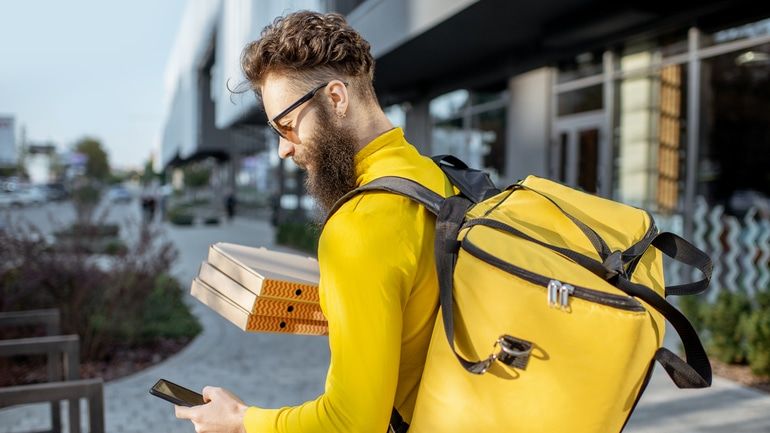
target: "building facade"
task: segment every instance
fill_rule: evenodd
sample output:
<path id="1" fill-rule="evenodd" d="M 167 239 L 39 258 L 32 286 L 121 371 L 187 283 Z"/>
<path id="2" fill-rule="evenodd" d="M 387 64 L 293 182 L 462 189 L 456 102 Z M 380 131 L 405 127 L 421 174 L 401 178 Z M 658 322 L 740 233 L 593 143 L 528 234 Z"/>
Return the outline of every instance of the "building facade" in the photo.
<path id="1" fill-rule="evenodd" d="M 624 2 L 566 0 L 525 3 L 502 0 L 357 0 L 299 1 L 191 1 L 169 66 L 167 116 L 161 160 L 164 167 L 210 155 L 229 162 L 229 182 L 260 177 L 238 174 L 245 170 L 270 170 L 267 183 L 283 207 L 298 209 L 312 205 L 302 195 L 302 174 L 276 160 L 274 136 L 264 134 L 264 116 L 250 93 L 233 95 L 228 89 L 240 82 L 239 58 L 242 47 L 276 16 L 296 9 L 333 10 L 344 14 L 371 44 L 376 63 L 375 87 L 388 115 L 404 128 L 408 139 L 425 154 L 454 153 L 477 167 L 487 169 L 501 186 L 533 173 L 665 215 L 680 216 L 685 232 L 690 231 L 692 211 L 697 197 L 737 214 L 770 196 L 770 28 L 770 4 L 744 1 Z"/>
<path id="2" fill-rule="evenodd" d="M 15 167 L 18 162 L 18 156 L 15 137 L 15 121 L 14 117 L 8 116 L 0 116 L 0 167 Z"/>
<path id="3" fill-rule="evenodd" d="M 724 206 L 727 213 L 741 214 L 753 202 L 766 201 L 770 193 L 770 31 L 770 5 L 747 2 L 622 2 L 545 0 L 535 4 L 497 0 L 397 0 L 356 2 L 347 15 L 350 22 L 371 42 L 378 62 L 375 84 L 384 106 L 393 104 L 404 113 L 407 137 L 427 154 L 454 153 L 489 171 L 501 186 L 531 174 L 550 177 L 570 185 L 663 214 L 683 217 L 684 231 L 690 232 L 696 196 L 711 204 Z M 351 6 L 349 1 L 340 3 L 343 9 Z"/>

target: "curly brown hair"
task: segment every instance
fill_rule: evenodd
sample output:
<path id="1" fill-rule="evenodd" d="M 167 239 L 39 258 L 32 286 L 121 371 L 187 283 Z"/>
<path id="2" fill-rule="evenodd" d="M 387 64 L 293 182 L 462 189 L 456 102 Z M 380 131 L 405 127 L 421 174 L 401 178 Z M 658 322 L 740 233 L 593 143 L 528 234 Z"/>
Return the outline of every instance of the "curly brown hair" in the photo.
<path id="1" fill-rule="evenodd" d="M 274 72 L 290 74 L 299 91 L 305 91 L 310 87 L 334 79 L 347 80 L 354 90 L 367 97 L 375 98 L 373 86 L 374 60 L 370 52 L 370 45 L 360 34 L 350 27 L 342 15 L 335 13 L 321 13 L 309 11 L 300 11 L 277 18 L 261 32 L 260 39 L 249 43 L 242 52 L 241 61 L 242 70 L 252 90 L 259 96 L 260 88 L 268 74 Z"/>

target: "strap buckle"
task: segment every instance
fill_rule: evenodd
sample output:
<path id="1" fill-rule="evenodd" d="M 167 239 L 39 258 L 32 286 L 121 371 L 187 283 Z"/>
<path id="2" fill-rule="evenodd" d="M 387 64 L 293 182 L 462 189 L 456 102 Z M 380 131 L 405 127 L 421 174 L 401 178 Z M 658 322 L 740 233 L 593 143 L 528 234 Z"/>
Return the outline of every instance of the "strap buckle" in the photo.
<path id="1" fill-rule="evenodd" d="M 605 279 L 610 280 L 618 275 L 625 278 L 627 277 L 626 272 L 624 268 L 623 256 L 621 251 L 614 251 L 604 260 L 602 264 L 606 271 Z"/>
<path id="2" fill-rule="evenodd" d="M 533 346 L 531 342 L 508 335 L 502 335 L 494 342 L 493 349 L 499 347 L 499 351 L 493 353 L 487 358 L 479 363 L 479 368 L 474 369 L 472 372 L 480 375 L 486 373 L 494 362 L 498 361 L 513 368 L 524 370 L 526 369 L 532 350 Z"/>

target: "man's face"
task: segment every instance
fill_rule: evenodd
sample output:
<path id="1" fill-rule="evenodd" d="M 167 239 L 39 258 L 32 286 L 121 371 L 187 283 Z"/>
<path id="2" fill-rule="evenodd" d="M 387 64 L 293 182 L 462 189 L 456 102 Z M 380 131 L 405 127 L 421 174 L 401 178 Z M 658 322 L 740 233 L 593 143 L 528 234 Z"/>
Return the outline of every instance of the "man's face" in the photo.
<path id="1" fill-rule="evenodd" d="M 284 158 L 291 157 L 298 166 L 307 171 L 305 185 L 307 190 L 324 212 L 328 212 L 337 200 L 355 187 L 356 180 L 354 162 L 356 143 L 352 130 L 344 125 L 335 114 L 334 99 L 330 97 L 328 89 L 323 88 L 313 98 L 278 120 L 277 126 L 286 136 L 279 139 L 279 157 Z M 268 119 L 272 119 L 305 94 L 295 90 L 286 78 L 272 74 L 266 79 L 262 89 L 262 98 Z M 313 83 L 308 90 L 319 84 Z"/>

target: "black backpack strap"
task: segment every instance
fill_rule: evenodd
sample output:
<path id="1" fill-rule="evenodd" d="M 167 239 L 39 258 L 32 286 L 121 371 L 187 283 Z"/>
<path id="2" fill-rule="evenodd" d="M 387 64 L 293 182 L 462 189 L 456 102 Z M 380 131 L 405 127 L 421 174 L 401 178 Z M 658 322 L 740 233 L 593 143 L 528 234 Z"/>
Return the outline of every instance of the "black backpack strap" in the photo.
<path id="1" fill-rule="evenodd" d="M 409 179 L 399 177 L 389 176 L 376 179 L 349 192 L 336 202 L 325 221 L 350 198 L 360 193 L 370 191 L 384 191 L 394 193 L 411 199 L 424 206 L 431 212 L 437 215 L 435 239 L 435 250 L 436 266 L 439 285 L 439 297 L 446 336 L 455 355 L 465 369 L 471 373 L 483 374 L 494 360 L 490 358 L 478 361 L 471 361 L 467 360 L 457 353 L 454 343 L 453 288 L 453 276 L 459 245 L 457 236 L 465 218 L 466 211 L 473 205 L 472 201 L 462 195 L 453 196 L 446 199 L 418 183 Z"/>
<path id="2" fill-rule="evenodd" d="M 458 188 L 463 195 L 474 203 L 478 203 L 501 192 L 494 184 L 487 173 L 481 170 L 471 168 L 458 158 L 452 155 L 438 155 L 431 158 L 438 165 L 454 186 Z"/>
<path id="3" fill-rule="evenodd" d="M 662 365 L 676 385 L 680 388 L 704 388 L 710 386 L 712 379 L 712 371 L 708 357 L 696 332 L 686 317 L 663 297 L 653 290 L 645 286 L 630 281 L 621 277 L 615 285 L 627 294 L 643 301 L 663 315 L 673 326 L 680 337 L 685 351 L 685 361 L 681 358 L 666 348 L 662 347 L 658 349 L 654 358 Z"/>
<path id="4" fill-rule="evenodd" d="M 651 244 L 671 258 L 684 264 L 698 269 L 705 277 L 699 281 L 673 286 L 667 286 L 665 289 L 665 296 L 673 295 L 675 296 L 686 295 L 692 295 L 701 293 L 707 289 L 710 283 L 713 267 L 710 257 L 705 253 L 684 239 L 677 235 L 669 232 L 660 233 Z"/>
<path id="5" fill-rule="evenodd" d="M 523 189 L 539 195 L 547 200 L 555 206 L 560 212 L 574 223 L 583 233 L 593 246 L 602 260 L 606 260 L 612 253 L 605 240 L 589 226 L 565 210 L 552 198 L 550 196 L 521 183 L 511 185 L 511 189 Z"/>
<path id="6" fill-rule="evenodd" d="M 697 295 L 705 291 L 709 287 L 713 269 L 713 265 L 709 256 L 686 240 L 676 234 L 668 232 L 663 232 L 647 237 L 623 253 L 624 259 L 628 258 L 631 262 L 628 275 L 632 275 L 635 268 L 642 256 L 651 245 L 655 247 L 672 259 L 686 265 L 699 270 L 704 275 L 703 279 L 693 282 L 665 287 L 665 296 Z"/>
<path id="7" fill-rule="evenodd" d="M 394 407 L 391 414 L 391 417 L 387 433 L 406 433 L 410 425 L 404 421 L 398 410 Z"/>
<path id="8" fill-rule="evenodd" d="M 484 374 L 494 360 L 490 359 L 475 361 L 468 361 L 456 351 L 454 340 L 454 323 L 453 276 L 460 245 L 457 239 L 458 234 L 464 221 L 466 212 L 473 204 L 470 200 L 461 195 L 447 198 L 442 206 L 437 218 L 435 237 L 435 257 L 439 287 L 439 297 L 445 334 L 451 349 L 462 366 L 468 371 L 475 374 Z"/>
<path id="9" fill-rule="evenodd" d="M 355 195 L 369 191 L 382 191 L 394 193 L 411 199 L 422 205 L 433 214 L 437 215 L 444 199 L 438 194 L 417 182 L 406 178 L 395 176 L 385 176 L 374 180 L 355 189 L 349 192 L 335 202 L 324 221 L 324 225 L 335 212 L 346 202 Z"/>

